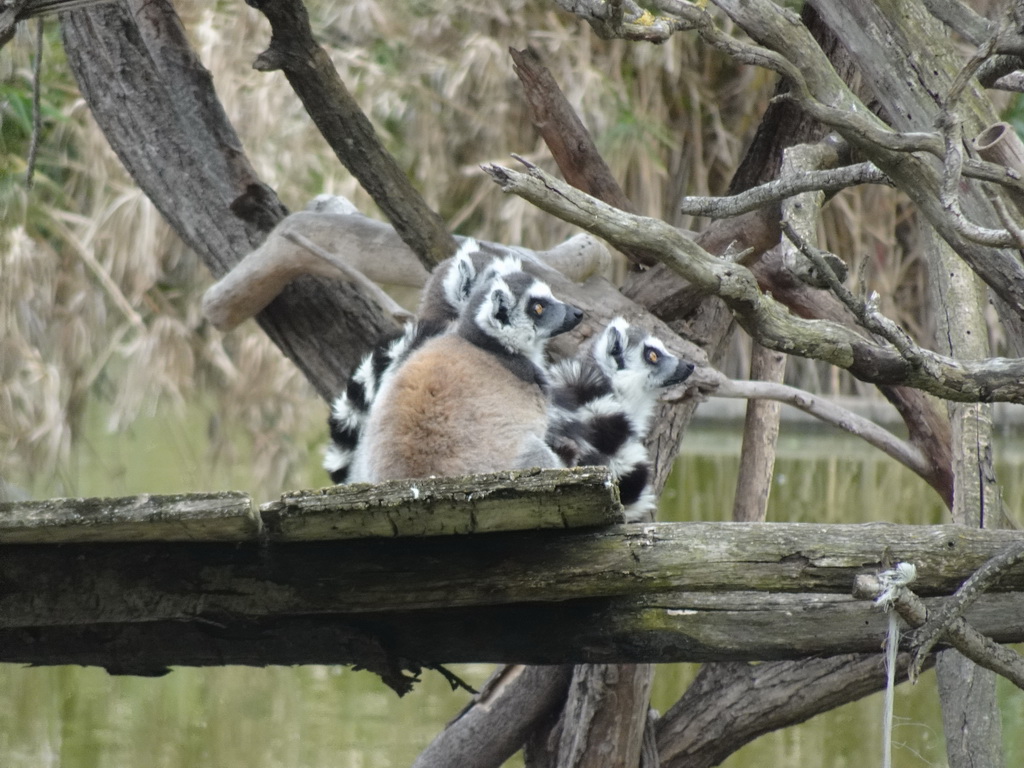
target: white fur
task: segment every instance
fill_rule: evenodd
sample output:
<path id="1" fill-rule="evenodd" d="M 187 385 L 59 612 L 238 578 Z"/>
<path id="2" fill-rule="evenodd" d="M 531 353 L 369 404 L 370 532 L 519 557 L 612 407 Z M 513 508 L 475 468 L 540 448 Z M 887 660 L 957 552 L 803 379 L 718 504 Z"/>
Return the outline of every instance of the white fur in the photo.
<path id="1" fill-rule="evenodd" d="M 486 298 L 481 304 L 474 319 L 480 329 L 493 338 L 509 352 L 522 354 L 543 369 L 545 364 L 544 351 L 548 337 L 539 334 L 533 321 L 528 317 L 526 307 L 529 302 L 538 298 L 543 298 L 556 301 L 549 287 L 545 284 L 535 280 L 528 290 L 517 298 L 500 274 L 493 278 Z M 502 298 L 509 308 L 509 323 L 503 324 L 497 320 L 498 308 Z"/>
<path id="2" fill-rule="evenodd" d="M 337 470 L 349 464 L 352 459 L 353 452 L 348 450 L 342 449 L 333 443 L 328 443 L 324 452 L 323 466 L 329 473 Z"/>

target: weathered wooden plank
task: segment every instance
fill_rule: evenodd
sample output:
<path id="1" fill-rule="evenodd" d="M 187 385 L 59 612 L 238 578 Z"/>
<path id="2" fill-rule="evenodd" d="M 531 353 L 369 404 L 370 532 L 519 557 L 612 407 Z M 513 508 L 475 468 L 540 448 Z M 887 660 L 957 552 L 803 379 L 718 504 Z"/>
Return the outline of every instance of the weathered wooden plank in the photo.
<path id="1" fill-rule="evenodd" d="M 58 544 L 99 542 L 180 541 L 255 541 L 261 525 L 250 496 L 239 492 L 218 492 L 214 493 L 169 495 L 142 495 L 116 498 L 54 499 L 39 501 L 0 503 L 0 544 Z"/>
<path id="2" fill-rule="evenodd" d="M 377 537 L 421 536 L 603 526 L 623 521 L 623 509 L 607 468 L 582 467 L 568 470 L 530 470 L 461 477 L 443 477 L 414 481 L 392 481 L 377 485 L 357 484 L 291 493 L 260 508 L 269 539 L 280 541 L 332 540 Z"/>
<path id="3" fill-rule="evenodd" d="M 970 529 L 955 526 L 699 523 L 617 525 L 602 530 L 513 532 L 471 536 L 445 536 L 250 545 L 150 544 L 3 547 L 0 552 L 0 628 L 201 618 L 222 622 L 238 618 L 290 614 L 367 613 L 648 595 L 683 590 L 691 592 L 745 591 L 850 594 L 856 574 L 881 570 L 883 562 L 904 560 L 917 565 L 916 591 L 925 596 L 951 593 L 979 566 L 1011 544 L 1024 543 L 1024 532 Z M 997 586 L 1000 591 L 1024 590 L 1024 564 L 1011 568 Z"/>
<path id="4" fill-rule="evenodd" d="M 888 619 L 873 603 L 835 595 L 732 593 L 717 595 L 670 593 L 654 599 L 619 598 L 356 615 L 241 617 L 231 621 L 177 621 L 0 629 L 0 662 L 45 665 L 72 664 L 97 665 L 135 674 L 153 672 L 169 666 L 352 664 L 376 669 L 383 662 L 408 667 L 448 663 L 636 663 L 782 660 L 856 652 L 880 654 Z M 1003 643 L 1024 641 L 1024 595 L 1017 593 L 985 594 L 968 612 L 968 620 L 979 630 Z M 925 602 L 933 608 L 941 598 L 928 598 Z"/>
<path id="5" fill-rule="evenodd" d="M 0 544 L 53 544 L 142 541 L 254 541 L 261 533 L 278 542 L 409 536 L 428 536 L 555 528 L 559 529 L 604 526 L 623 521 L 623 513 L 616 488 L 606 468 L 585 467 L 559 470 L 528 470 L 466 477 L 387 482 L 377 486 L 361 484 L 290 493 L 254 512 L 250 496 L 237 492 L 205 493 L 162 496 L 149 494 L 116 498 L 61 499 L 0 503 Z"/>

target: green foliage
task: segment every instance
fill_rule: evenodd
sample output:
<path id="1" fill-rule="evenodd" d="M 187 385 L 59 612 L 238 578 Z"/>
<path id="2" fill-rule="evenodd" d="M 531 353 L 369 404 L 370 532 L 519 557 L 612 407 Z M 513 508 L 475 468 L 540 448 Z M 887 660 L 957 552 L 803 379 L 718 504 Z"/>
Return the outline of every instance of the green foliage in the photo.
<path id="1" fill-rule="evenodd" d="M 7 226 L 20 221 L 35 234 L 52 237 L 52 228 L 46 226 L 46 219 L 57 209 L 67 207 L 65 188 L 71 173 L 70 165 L 78 158 L 72 131 L 70 109 L 77 96 L 66 70 L 46 71 L 39 84 L 39 135 L 34 137 L 35 128 L 34 79 L 31 63 L 37 53 L 33 46 L 22 40 L 20 45 L 10 44 L 14 66 L 0 81 L 0 216 Z M 64 63 L 55 32 L 43 37 L 43 62 L 55 61 L 55 69 Z M 32 178 L 34 188 L 29 195 L 27 184 L 28 166 L 33 140 L 37 141 Z"/>

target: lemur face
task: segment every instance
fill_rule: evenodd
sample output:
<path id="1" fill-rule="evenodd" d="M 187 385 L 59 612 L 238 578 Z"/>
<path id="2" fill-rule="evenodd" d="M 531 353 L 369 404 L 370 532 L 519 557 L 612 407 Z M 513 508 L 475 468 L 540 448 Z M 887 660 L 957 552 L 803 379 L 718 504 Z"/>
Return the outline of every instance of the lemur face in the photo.
<path id="1" fill-rule="evenodd" d="M 531 358 L 539 358 L 547 339 L 575 328 L 582 318 L 582 310 L 556 299 L 547 285 L 524 272 L 518 271 L 494 276 L 482 289 L 486 293 L 479 297 L 474 319 L 479 329 L 499 343 L 509 353 L 523 354 Z"/>
<path id="2" fill-rule="evenodd" d="M 629 326 L 623 318 L 615 318 L 605 329 L 595 348 L 595 356 L 600 366 L 611 379 L 613 388 L 622 395 L 630 394 L 637 396 L 680 383 L 690 376 L 694 369 L 693 364 L 676 357 L 667 351 L 661 341 L 638 328 Z"/>

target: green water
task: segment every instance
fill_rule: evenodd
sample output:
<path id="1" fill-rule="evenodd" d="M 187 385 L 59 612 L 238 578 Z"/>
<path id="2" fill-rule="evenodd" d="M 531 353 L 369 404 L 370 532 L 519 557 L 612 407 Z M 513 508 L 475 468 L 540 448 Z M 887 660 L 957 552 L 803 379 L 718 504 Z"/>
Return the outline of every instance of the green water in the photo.
<path id="1" fill-rule="evenodd" d="M 412 693 L 400 700 L 371 674 L 338 667 L 177 669 L 163 678 L 112 677 L 97 668 L 27 668 L 0 664 L 0 768 L 386 768 L 406 766 L 467 700 L 466 692 L 453 692 L 440 676 L 429 671 Z M 856 522 L 886 520 L 927 524 L 944 521 L 942 505 L 924 482 L 858 441 L 843 437 L 796 433 L 783 436 L 769 513 L 770 520 Z M 81 459 L 78 491 L 88 495 L 245 488 L 244 467 L 214 468 L 188 438 L 188 420 L 158 420 L 126 436 L 96 438 Z M 770 734 L 742 748 L 723 764 L 727 768 L 810 766 L 838 768 L 881 764 L 881 696 L 876 695 L 812 719 L 801 726 Z M 663 498 L 665 520 L 725 520 L 730 516 L 739 445 L 738 433 L 692 429 Z M 895 697 L 894 768 L 946 766 L 939 708 L 933 673 L 926 673 L 917 686 L 900 686 Z M 1007 766 L 1024 765 L 1024 693 L 1001 682 L 1000 693 Z M 1005 499 L 1020 523 L 1024 488 L 1024 459 L 1018 443 L 1006 443 L 998 452 Z M 653 706 L 664 712 L 696 675 L 696 665 L 665 665 L 657 670 Z M 486 665 L 455 665 L 452 670 L 474 685 L 484 681 L 491 668 Z M 321 484 L 315 456 L 298 484 Z M 508 765 L 522 765 L 517 756 Z"/>

